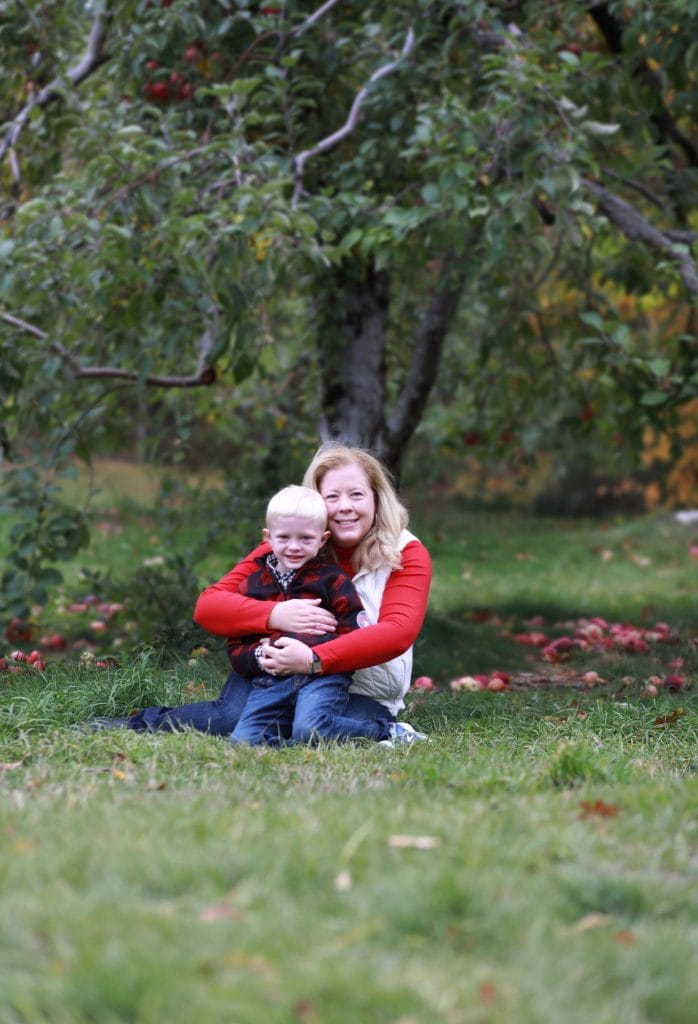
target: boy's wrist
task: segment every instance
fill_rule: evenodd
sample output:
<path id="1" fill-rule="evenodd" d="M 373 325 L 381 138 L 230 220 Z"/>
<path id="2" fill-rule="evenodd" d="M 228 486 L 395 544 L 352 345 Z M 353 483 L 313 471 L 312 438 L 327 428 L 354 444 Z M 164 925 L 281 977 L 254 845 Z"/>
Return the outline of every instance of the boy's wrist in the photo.
<path id="1" fill-rule="evenodd" d="M 312 650 L 308 668 L 308 674 L 320 674 L 322 671 L 322 663 L 319 656 L 316 651 Z"/>

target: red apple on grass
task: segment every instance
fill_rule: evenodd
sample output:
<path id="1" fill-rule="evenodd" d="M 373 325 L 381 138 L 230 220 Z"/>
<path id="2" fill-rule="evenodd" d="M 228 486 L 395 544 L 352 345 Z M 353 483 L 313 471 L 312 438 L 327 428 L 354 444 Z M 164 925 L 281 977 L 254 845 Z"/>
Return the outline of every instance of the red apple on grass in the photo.
<path id="1" fill-rule="evenodd" d="M 678 692 L 684 688 L 686 684 L 684 677 L 675 674 L 671 674 L 664 677 L 662 684 L 668 691 L 673 693 Z"/>
<path id="2" fill-rule="evenodd" d="M 431 677 L 425 676 L 420 676 L 415 679 L 412 684 L 413 689 L 421 690 L 426 692 L 433 691 L 437 688 L 436 687 Z"/>

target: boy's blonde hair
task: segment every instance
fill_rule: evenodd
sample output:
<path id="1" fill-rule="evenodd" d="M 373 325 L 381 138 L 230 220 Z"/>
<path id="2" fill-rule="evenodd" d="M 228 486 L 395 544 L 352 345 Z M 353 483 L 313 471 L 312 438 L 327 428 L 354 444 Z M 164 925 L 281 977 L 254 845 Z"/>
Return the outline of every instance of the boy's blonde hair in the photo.
<path id="1" fill-rule="evenodd" d="M 374 521 L 368 533 L 359 544 L 353 556 L 353 561 L 357 570 L 361 568 L 369 570 L 386 567 L 392 570 L 401 568 L 400 534 L 408 522 L 408 512 L 397 496 L 388 473 L 375 456 L 366 450 L 341 444 L 331 443 L 321 447 L 315 455 L 304 476 L 303 484 L 319 492 L 324 476 L 328 471 L 350 464 L 356 464 L 365 474 L 374 495 L 376 508 Z"/>
<path id="2" fill-rule="evenodd" d="M 326 506 L 318 491 L 305 486 L 290 485 L 275 493 L 267 504 L 266 515 L 266 525 L 269 529 L 278 518 L 285 516 L 297 516 L 309 519 L 324 531 L 326 529 L 328 516 Z"/>

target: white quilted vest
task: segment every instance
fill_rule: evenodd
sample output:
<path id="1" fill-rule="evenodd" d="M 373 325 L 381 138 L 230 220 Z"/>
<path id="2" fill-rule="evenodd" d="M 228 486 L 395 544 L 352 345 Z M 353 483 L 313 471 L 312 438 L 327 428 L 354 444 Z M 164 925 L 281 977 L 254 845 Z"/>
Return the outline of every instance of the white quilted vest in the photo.
<path id="1" fill-rule="evenodd" d="M 403 698 L 410 686 L 413 658 L 413 650 L 411 645 L 404 653 L 384 663 L 355 671 L 349 691 L 371 697 L 385 705 L 394 716 L 404 705 Z M 391 572 L 387 567 L 370 571 L 362 569 L 353 578 L 353 582 L 362 600 L 368 620 L 368 625 L 377 623 L 385 585 Z M 419 539 L 407 530 L 403 530 L 398 541 L 400 552 L 408 543 Z"/>

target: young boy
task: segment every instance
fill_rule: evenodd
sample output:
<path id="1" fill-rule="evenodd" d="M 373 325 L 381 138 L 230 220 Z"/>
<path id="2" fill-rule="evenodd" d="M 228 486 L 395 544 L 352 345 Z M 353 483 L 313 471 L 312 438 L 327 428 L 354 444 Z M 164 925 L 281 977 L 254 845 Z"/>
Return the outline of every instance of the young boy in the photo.
<path id="1" fill-rule="evenodd" d="M 229 655 L 234 670 L 252 680 L 252 690 L 236 727 L 230 737 L 232 744 L 279 745 L 286 741 L 315 742 L 319 739 L 369 738 L 391 747 L 395 738 L 405 744 L 422 737 L 405 723 L 382 721 L 360 721 L 343 717 L 351 678 L 348 674 L 323 675 L 299 674 L 282 677 L 266 674 L 257 663 L 261 637 L 254 636 L 229 644 Z M 321 635 L 294 635 L 311 647 L 362 626 L 365 616 L 361 601 L 348 575 L 337 565 L 318 554 L 328 537 L 326 504 L 316 491 L 307 487 L 289 486 L 276 493 L 268 503 L 263 537 L 271 544 L 272 552 L 257 559 L 258 569 L 245 579 L 241 590 L 246 596 L 262 600 L 284 600 L 294 598 L 321 598 L 321 605 L 333 613 L 337 621 L 337 633 Z"/>

